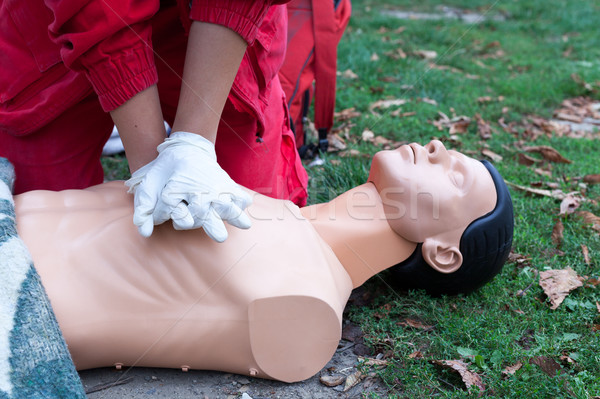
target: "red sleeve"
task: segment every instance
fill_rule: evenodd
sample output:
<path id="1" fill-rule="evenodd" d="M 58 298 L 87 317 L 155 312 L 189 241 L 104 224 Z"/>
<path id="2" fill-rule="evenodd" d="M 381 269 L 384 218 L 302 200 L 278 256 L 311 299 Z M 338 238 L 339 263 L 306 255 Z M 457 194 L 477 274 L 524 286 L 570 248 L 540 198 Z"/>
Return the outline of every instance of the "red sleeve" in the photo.
<path id="1" fill-rule="evenodd" d="M 249 45 L 253 44 L 260 25 L 269 7 L 273 4 L 280 4 L 288 2 L 290 0 L 261 0 L 257 1 L 241 0 L 223 0 L 219 1 L 209 0 L 193 0 L 191 8 L 190 18 L 197 21 L 218 24 L 230 28 L 239 34 Z"/>
<path id="2" fill-rule="evenodd" d="M 66 66 L 74 70 L 85 73 L 99 97 L 100 103 L 105 111 L 110 111 L 118 107 L 134 95 L 157 82 L 157 77 L 152 48 L 150 19 L 158 11 L 159 0 L 44 0 L 54 15 L 54 21 L 49 27 L 50 34 L 54 41 L 61 45 L 61 56 Z"/>

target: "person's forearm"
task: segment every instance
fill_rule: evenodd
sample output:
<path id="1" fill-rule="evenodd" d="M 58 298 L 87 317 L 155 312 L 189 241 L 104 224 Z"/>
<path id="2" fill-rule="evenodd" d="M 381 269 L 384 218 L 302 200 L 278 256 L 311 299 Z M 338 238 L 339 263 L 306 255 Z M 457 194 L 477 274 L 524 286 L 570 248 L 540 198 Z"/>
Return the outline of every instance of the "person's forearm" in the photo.
<path id="1" fill-rule="evenodd" d="M 116 109 L 110 112 L 112 118 L 119 131 L 126 153 L 131 173 L 155 159 L 157 155 L 157 147 L 166 138 L 166 133 L 157 88 L 155 84 L 147 89 L 140 92 Z"/>
<path id="2" fill-rule="evenodd" d="M 245 41 L 234 31 L 219 25 L 194 21 L 190 31 L 180 97 L 175 120 L 172 131 L 184 131 L 199 134 L 215 143 L 217 130 L 223 108 L 234 80 L 247 45 Z"/>

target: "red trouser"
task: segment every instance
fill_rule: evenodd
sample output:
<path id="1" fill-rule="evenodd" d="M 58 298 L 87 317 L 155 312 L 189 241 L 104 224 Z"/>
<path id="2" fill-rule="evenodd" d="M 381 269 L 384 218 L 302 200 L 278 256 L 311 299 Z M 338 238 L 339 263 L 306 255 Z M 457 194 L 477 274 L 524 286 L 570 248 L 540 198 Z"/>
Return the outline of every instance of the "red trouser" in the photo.
<path id="1" fill-rule="evenodd" d="M 101 109 L 96 94 L 92 93 L 50 122 L 32 133 L 21 136 L 0 133 L 0 156 L 6 157 L 14 164 L 16 171 L 15 193 L 38 189 L 60 190 L 74 188 L 82 188 L 101 183 L 103 179 L 103 171 L 99 160 L 102 149 L 111 132 L 113 124 L 110 116 Z M 283 91 L 276 75 L 272 81 L 265 111 L 263 142 L 256 142 L 257 121 L 250 114 L 236 110 L 230 101 L 226 103 L 217 137 L 216 148 L 218 162 L 237 183 L 272 197 L 289 199 L 300 205 L 305 205 L 307 177 L 297 153 L 293 135 L 290 131 Z M 176 8 L 158 12 L 153 21 L 153 41 L 159 78 L 158 88 L 165 120 L 172 125 L 178 100 L 187 41 L 180 23 Z"/>

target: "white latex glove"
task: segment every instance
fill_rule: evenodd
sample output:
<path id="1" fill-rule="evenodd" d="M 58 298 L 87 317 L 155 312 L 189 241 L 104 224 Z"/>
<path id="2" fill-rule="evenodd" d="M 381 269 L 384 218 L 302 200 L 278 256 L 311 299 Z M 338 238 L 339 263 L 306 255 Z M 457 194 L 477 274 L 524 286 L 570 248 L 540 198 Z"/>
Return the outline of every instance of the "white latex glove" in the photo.
<path id="1" fill-rule="evenodd" d="M 142 236 L 149 237 L 152 233 L 153 227 L 172 218 L 174 229 L 181 230 L 203 227 L 206 233 L 217 242 L 223 242 L 228 236 L 223 220 L 239 228 L 248 229 L 252 224 L 244 210 L 252 201 L 250 196 L 218 165 L 213 143 L 198 134 L 183 132 L 174 132 L 159 145 L 157 158 L 133 173 L 132 177 L 124 183 L 129 187 L 129 192 L 134 194 L 134 216 L 133 221 Z"/>

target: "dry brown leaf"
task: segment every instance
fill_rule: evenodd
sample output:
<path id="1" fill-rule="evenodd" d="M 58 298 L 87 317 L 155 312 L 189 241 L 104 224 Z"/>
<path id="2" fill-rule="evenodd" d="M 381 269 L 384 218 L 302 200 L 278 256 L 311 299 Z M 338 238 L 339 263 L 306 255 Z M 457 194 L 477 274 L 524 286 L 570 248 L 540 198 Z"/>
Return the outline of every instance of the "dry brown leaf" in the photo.
<path id="1" fill-rule="evenodd" d="M 564 227 L 561 219 L 558 219 L 553 228 L 551 236 L 552 242 L 558 247 L 560 247 L 562 243 Z"/>
<path id="2" fill-rule="evenodd" d="M 588 265 L 590 265 L 589 251 L 587 246 L 583 244 L 581 244 L 582 253 L 584 258 L 584 262 Z"/>
<path id="3" fill-rule="evenodd" d="M 388 360 L 381 359 L 367 358 L 360 356 L 359 355 L 358 360 L 360 363 L 361 361 L 363 365 L 378 368 L 384 367 L 388 365 L 389 364 Z"/>
<path id="4" fill-rule="evenodd" d="M 567 355 L 562 355 L 558 358 L 564 363 L 572 364 L 576 364 L 576 362 L 571 358 Z"/>
<path id="5" fill-rule="evenodd" d="M 502 375 L 505 377 L 509 377 L 507 376 L 513 375 L 520 369 L 521 369 L 523 365 L 520 361 L 515 364 L 511 366 L 508 366 L 502 371 Z"/>
<path id="6" fill-rule="evenodd" d="M 530 364 L 534 364 L 540 367 L 543 372 L 550 377 L 554 377 L 558 373 L 562 373 L 562 368 L 556 361 L 551 358 L 543 356 L 538 356 L 530 359 L 529 362 Z"/>
<path id="7" fill-rule="evenodd" d="M 435 106 L 439 105 L 438 104 L 434 99 L 432 99 L 425 97 L 426 98 L 421 98 L 421 101 L 428 104 Z"/>
<path id="8" fill-rule="evenodd" d="M 434 363 L 452 370 L 459 373 L 463 382 L 464 382 L 467 388 L 474 386 L 478 387 L 481 394 L 485 390 L 485 386 L 482 381 L 480 376 L 476 373 L 469 370 L 467 364 L 461 360 L 435 360 Z"/>
<path id="9" fill-rule="evenodd" d="M 591 174 L 583 177 L 583 181 L 591 184 L 600 183 L 600 174 Z"/>
<path id="10" fill-rule="evenodd" d="M 344 387 L 343 392 L 346 392 L 352 388 L 356 385 L 366 377 L 367 376 L 362 373 L 363 372 L 357 371 L 356 372 L 348 376 L 346 379 Z"/>
<path id="11" fill-rule="evenodd" d="M 491 126 L 478 114 L 477 113 L 475 117 L 477 121 L 477 127 L 479 135 L 483 140 L 487 140 L 487 139 L 491 138 L 492 134 Z"/>
<path id="12" fill-rule="evenodd" d="M 379 60 L 379 57 L 377 53 L 373 53 L 371 56 L 370 60 L 374 62 Z"/>
<path id="13" fill-rule="evenodd" d="M 596 304 L 598 312 L 600 313 L 600 302 L 597 301 Z"/>
<path id="14" fill-rule="evenodd" d="M 346 69 L 345 71 L 341 72 L 338 71 L 338 75 L 344 78 L 351 79 L 357 79 L 358 77 L 359 76 L 350 69 Z"/>
<path id="15" fill-rule="evenodd" d="M 538 195 L 545 196 L 561 200 L 565 198 L 568 194 L 565 193 L 558 189 L 552 190 L 539 189 L 518 185 L 510 182 L 506 182 L 509 186 L 515 189 L 533 194 Z"/>
<path id="16" fill-rule="evenodd" d="M 572 194 L 568 194 L 561 202 L 559 215 L 564 215 L 573 213 L 579 206 L 580 204 L 580 198 L 575 196 Z"/>
<path id="17" fill-rule="evenodd" d="M 435 326 L 423 324 L 423 323 L 417 320 L 410 319 L 406 319 L 403 321 L 398 322 L 395 324 L 402 326 L 406 327 L 406 326 L 418 329 L 426 330 L 427 331 L 431 330 L 435 328 Z"/>
<path id="18" fill-rule="evenodd" d="M 328 152 L 332 152 L 341 151 L 345 150 L 347 148 L 345 140 L 342 137 L 335 133 L 330 133 L 327 138 L 329 143 L 328 150 Z"/>
<path id="19" fill-rule="evenodd" d="M 482 96 L 477 98 L 477 102 L 481 103 L 485 103 L 493 101 L 492 97 L 490 96 Z"/>
<path id="20" fill-rule="evenodd" d="M 539 284 L 542 288 L 552 304 L 550 308 L 553 309 L 557 309 L 569 293 L 573 290 L 583 285 L 582 280 L 583 280 L 574 270 L 569 267 L 559 270 L 553 269 L 539 272 L 540 276 Z"/>
<path id="21" fill-rule="evenodd" d="M 438 55 L 436 51 L 430 50 L 426 50 L 420 49 L 422 50 L 417 50 L 413 53 L 416 55 L 421 58 L 430 60 L 433 59 L 437 58 Z"/>
<path id="22" fill-rule="evenodd" d="M 551 170 L 540 168 L 534 168 L 534 173 L 539 174 L 537 175 L 545 176 L 549 178 L 553 177 L 552 176 L 552 174 Z"/>
<path id="23" fill-rule="evenodd" d="M 372 111 L 376 109 L 377 108 L 385 109 L 389 108 L 393 106 L 399 106 L 403 105 L 408 101 L 404 99 L 388 99 L 386 100 L 379 100 L 373 103 L 369 106 L 369 110 Z"/>
<path id="24" fill-rule="evenodd" d="M 343 376 L 321 376 L 320 378 L 320 382 L 324 385 L 328 386 L 329 387 L 334 387 L 340 385 L 345 382 L 345 377 Z"/>
<path id="25" fill-rule="evenodd" d="M 399 80 L 397 77 L 393 76 L 382 76 L 384 77 L 380 77 L 377 79 L 383 82 L 390 83 L 398 82 Z"/>
<path id="26" fill-rule="evenodd" d="M 341 151 L 338 155 L 341 157 L 355 157 L 370 158 L 370 155 L 366 154 L 363 153 L 358 150 L 354 149 L 350 149 L 350 150 Z"/>
<path id="27" fill-rule="evenodd" d="M 532 259 L 521 254 L 515 253 L 511 251 L 508 258 L 508 262 L 510 262 L 520 264 L 526 263 L 530 261 Z"/>
<path id="28" fill-rule="evenodd" d="M 408 58 L 407 57 L 407 54 L 404 52 L 402 48 L 398 48 L 393 51 L 386 52 L 385 55 L 395 60 Z"/>
<path id="29" fill-rule="evenodd" d="M 522 165 L 529 166 L 530 166 L 541 161 L 528 155 L 524 153 L 518 153 L 518 163 Z"/>
<path id="30" fill-rule="evenodd" d="M 570 163 L 573 162 L 563 157 L 558 151 L 553 148 L 549 146 L 531 146 L 529 147 L 524 147 L 524 150 L 528 152 L 533 152 L 540 153 L 543 158 L 551 162 L 560 163 Z"/>
<path id="31" fill-rule="evenodd" d="M 375 136 L 373 140 L 373 143 L 377 145 L 385 145 L 390 143 L 390 140 L 388 139 L 383 136 Z"/>
<path id="32" fill-rule="evenodd" d="M 416 113 L 415 111 L 406 112 L 402 112 L 402 110 L 400 109 L 398 109 L 391 112 L 390 111 L 390 116 L 398 117 L 402 118 L 403 117 L 413 116 L 417 114 Z"/>
<path id="33" fill-rule="evenodd" d="M 368 141 L 370 141 L 369 142 L 373 140 L 375 136 L 375 133 L 372 131 L 368 129 L 366 129 L 362 132 L 361 137 L 363 141 Z"/>
<path id="34" fill-rule="evenodd" d="M 424 357 L 421 351 L 416 351 L 408 355 L 408 358 L 415 359 L 420 359 Z M 600 309 L 599 310 L 600 312 Z"/>
<path id="35" fill-rule="evenodd" d="M 592 229 L 600 233 L 600 217 L 599 217 L 592 213 L 587 211 L 580 211 L 576 214 L 583 218 L 585 224 L 590 225 Z"/>
<path id="36" fill-rule="evenodd" d="M 503 158 L 501 155 L 497 154 L 492 151 L 488 149 L 484 149 L 481 151 L 482 155 L 483 155 L 491 159 L 492 161 L 496 162 L 500 162 L 504 159 Z"/>
<path id="37" fill-rule="evenodd" d="M 337 122 L 341 122 L 360 117 L 361 116 L 361 112 L 356 111 L 354 107 L 350 108 L 348 108 L 338 112 L 334 113 L 334 118 Z"/>

